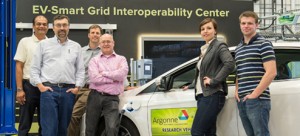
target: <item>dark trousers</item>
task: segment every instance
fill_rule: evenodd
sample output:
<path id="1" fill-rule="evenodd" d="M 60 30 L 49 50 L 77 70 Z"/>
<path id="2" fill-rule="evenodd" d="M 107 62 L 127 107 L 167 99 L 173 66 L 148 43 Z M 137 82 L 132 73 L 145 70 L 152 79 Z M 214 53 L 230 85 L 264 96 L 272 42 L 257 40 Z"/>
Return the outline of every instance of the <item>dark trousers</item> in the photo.
<path id="1" fill-rule="evenodd" d="M 39 128 L 39 135 L 41 135 L 40 115 L 40 92 L 38 88 L 31 85 L 28 80 L 23 80 L 23 89 L 25 93 L 25 98 L 26 100 L 24 105 L 20 105 L 20 116 L 19 121 L 18 136 L 27 136 L 32 124 L 35 111 L 36 109 L 37 111 L 38 120 Z"/>
<path id="2" fill-rule="evenodd" d="M 99 136 L 96 134 L 99 126 L 98 125 L 102 114 L 104 116 L 105 122 L 105 130 L 106 136 L 117 136 L 119 120 L 119 97 L 116 95 L 113 96 L 109 95 L 104 95 L 94 90 L 91 90 L 88 97 L 86 109 L 86 136 Z"/>
<path id="3" fill-rule="evenodd" d="M 219 91 L 209 96 L 204 97 L 202 94 L 197 96 L 197 110 L 194 119 L 191 132 L 192 136 L 216 136 L 216 125 L 217 117 L 219 113 L 223 107 L 225 102 L 225 96 L 223 92 Z"/>

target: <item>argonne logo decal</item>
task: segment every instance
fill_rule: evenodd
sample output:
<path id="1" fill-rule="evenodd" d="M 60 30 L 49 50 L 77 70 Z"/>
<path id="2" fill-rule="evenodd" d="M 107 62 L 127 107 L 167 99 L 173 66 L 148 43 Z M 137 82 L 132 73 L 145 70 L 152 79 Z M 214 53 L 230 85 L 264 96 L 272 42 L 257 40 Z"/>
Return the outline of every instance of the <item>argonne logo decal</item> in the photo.
<path id="1" fill-rule="evenodd" d="M 187 120 L 189 118 L 188 114 L 186 110 L 181 110 L 181 112 L 179 114 L 178 118 L 181 120 Z"/>

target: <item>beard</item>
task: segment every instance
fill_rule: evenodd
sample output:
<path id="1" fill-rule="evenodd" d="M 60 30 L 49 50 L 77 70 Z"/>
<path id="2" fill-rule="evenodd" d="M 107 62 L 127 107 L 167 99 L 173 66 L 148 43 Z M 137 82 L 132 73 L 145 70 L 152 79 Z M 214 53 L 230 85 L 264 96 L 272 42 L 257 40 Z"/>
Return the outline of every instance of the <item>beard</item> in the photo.
<path id="1" fill-rule="evenodd" d="M 60 38 L 66 38 L 67 36 L 67 32 L 65 30 L 61 30 L 60 32 L 59 30 L 57 36 Z"/>

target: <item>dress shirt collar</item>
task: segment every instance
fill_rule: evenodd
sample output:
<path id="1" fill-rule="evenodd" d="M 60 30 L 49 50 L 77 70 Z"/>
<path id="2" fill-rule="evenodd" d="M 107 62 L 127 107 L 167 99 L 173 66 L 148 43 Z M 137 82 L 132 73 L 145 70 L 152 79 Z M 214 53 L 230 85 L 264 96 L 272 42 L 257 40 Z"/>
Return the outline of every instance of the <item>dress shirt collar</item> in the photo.
<path id="1" fill-rule="evenodd" d="M 91 50 L 100 50 L 100 49 L 99 45 L 98 47 L 94 49 L 90 48 L 90 45 L 86 45 L 88 46 L 85 48 L 86 51 Z"/>
<path id="2" fill-rule="evenodd" d="M 114 56 L 116 56 L 116 54 L 113 50 L 113 53 L 110 55 L 104 55 L 101 51 L 99 55 L 101 56 L 99 57 L 104 57 L 108 58 Z"/>
<path id="3" fill-rule="evenodd" d="M 257 34 L 255 35 L 250 39 L 249 43 L 245 43 L 244 41 L 245 41 L 244 37 L 242 38 L 241 43 L 243 45 L 252 45 L 254 41 L 256 41 L 258 37 L 261 37 L 259 36 L 261 35 Z"/>
<path id="4" fill-rule="evenodd" d="M 39 42 L 40 41 L 34 34 L 33 32 L 32 37 L 34 41 L 35 42 Z M 47 39 L 47 37 L 46 35 L 44 39 Z"/>
<path id="5" fill-rule="evenodd" d="M 54 39 L 56 39 L 56 40 L 59 44 L 64 45 L 69 41 L 68 36 L 65 42 L 61 43 L 60 42 L 60 41 L 55 34 Z"/>

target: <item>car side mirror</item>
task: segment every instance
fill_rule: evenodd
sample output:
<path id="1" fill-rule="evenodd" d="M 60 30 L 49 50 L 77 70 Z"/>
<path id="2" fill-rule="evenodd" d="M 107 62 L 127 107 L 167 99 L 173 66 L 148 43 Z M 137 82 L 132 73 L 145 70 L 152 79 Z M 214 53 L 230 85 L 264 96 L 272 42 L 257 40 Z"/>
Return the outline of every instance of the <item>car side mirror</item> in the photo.
<path id="1" fill-rule="evenodd" d="M 155 81 L 156 85 L 157 86 L 159 91 L 163 91 L 167 90 L 167 81 L 166 77 L 161 77 L 163 78 L 159 78 Z"/>

